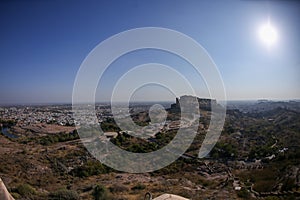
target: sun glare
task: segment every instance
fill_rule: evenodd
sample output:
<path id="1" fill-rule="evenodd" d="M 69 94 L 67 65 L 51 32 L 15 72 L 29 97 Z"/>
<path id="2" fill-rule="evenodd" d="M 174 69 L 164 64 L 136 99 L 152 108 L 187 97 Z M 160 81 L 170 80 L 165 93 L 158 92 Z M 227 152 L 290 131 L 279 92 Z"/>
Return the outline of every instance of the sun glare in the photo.
<path id="1" fill-rule="evenodd" d="M 277 31 L 270 23 L 269 21 L 268 23 L 261 26 L 259 30 L 259 36 L 263 43 L 267 45 L 268 47 L 273 45 L 277 42 L 278 36 Z"/>

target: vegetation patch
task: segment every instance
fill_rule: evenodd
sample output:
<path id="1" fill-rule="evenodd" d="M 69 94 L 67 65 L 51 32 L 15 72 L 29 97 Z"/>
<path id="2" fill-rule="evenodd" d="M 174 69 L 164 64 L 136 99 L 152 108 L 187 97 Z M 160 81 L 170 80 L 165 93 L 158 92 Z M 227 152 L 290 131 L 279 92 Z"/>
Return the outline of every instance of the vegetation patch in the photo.
<path id="1" fill-rule="evenodd" d="M 79 200 L 80 198 L 77 192 L 73 190 L 61 189 L 60 190 L 53 192 L 49 194 L 49 198 L 52 200 Z"/>

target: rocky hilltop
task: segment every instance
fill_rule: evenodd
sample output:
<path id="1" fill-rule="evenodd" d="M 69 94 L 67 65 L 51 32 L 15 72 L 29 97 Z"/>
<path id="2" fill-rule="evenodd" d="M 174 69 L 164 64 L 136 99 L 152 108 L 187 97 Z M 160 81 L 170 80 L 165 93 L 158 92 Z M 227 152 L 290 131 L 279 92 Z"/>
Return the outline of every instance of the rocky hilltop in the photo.
<path id="1" fill-rule="evenodd" d="M 200 98 L 188 95 L 185 95 L 178 98 L 176 98 L 176 103 L 171 105 L 170 111 L 177 112 L 181 111 L 180 110 L 180 103 L 185 103 L 190 104 L 192 106 L 198 106 L 198 105 L 192 105 L 193 104 L 195 99 L 196 99 L 198 103 L 201 110 L 211 111 L 212 104 L 213 105 L 217 105 L 217 101 L 214 99 L 212 99 Z M 194 107 L 196 108 L 198 107 Z"/>

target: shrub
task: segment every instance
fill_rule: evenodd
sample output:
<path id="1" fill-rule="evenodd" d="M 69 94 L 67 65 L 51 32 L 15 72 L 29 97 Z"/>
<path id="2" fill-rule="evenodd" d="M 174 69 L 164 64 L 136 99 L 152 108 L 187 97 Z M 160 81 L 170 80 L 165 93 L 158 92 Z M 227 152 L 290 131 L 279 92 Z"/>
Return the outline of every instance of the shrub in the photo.
<path id="1" fill-rule="evenodd" d="M 262 180 L 258 181 L 254 184 L 253 189 L 258 192 L 271 192 L 273 188 L 276 183 L 276 181 L 274 180 Z"/>
<path id="2" fill-rule="evenodd" d="M 297 187 L 296 183 L 295 185 L 295 180 L 291 178 L 287 178 L 283 183 L 283 185 L 281 189 L 283 191 L 287 191 L 292 190 L 292 189 Z"/>
<path id="3" fill-rule="evenodd" d="M 13 198 L 18 199 L 22 198 L 21 197 L 21 195 L 17 193 L 12 192 L 9 194 L 11 194 Z"/>
<path id="4" fill-rule="evenodd" d="M 214 159 L 219 159 L 230 158 L 234 159 L 237 155 L 237 147 L 232 144 L 230 144 L 222 142 L 218 142 L 212 150 L 210 154 Z"/>
<path id="5" fill-rule="evenodd" d="M 94 187 L 93 195 L 95 199 L 96 200 L 106 200 L 110 199 L 107 191 L 105 187 L 101 185 L 96 185 L 95 189 Z"/>
<path id="6" fill-rule="evenodd" d="M 113 185 L 109 188 L 110 192 L 114 193 L 118 193 L 125 192 L 129 190 L 127 187 L 121 184 L 115 184 Z"/>
<path id="7" fill-rule="evenodd" d="M 50 135 L 45 136 L 37 138 L 38 143 L 39 143 L 46 146 L 49 145 L 60 142 L 64 142 L 74 140 L 79 139 L 79 136 L 75 130 L 74 132 L 68 133 L 62 133 Z"/>
<path id="8" fill-rule="evenodd" d="M 21 184 L 16 188 L 16 192 L 19 194 L 24 197 L 29 197 L 35 194 L 36 194 L 36 190 L 30 185 L 25 183 L 26 184 Z"/>
<path id="9" fill-rule="evenodd" d="M 134 190 L 143 190 L 147 187 L 145 185 L 139 183 L 130 189 Z"/>
<path id="10" fill-rule="evenodd" d="M 238 198 L 239 197 L 245 199 L 246 199 L 250 198 L 250 194 L 248 190 L 244 188 L 243 188 L 239 191 L 237 191 Z"/>
<path id="11" fill-rule="evenodd" d="M 111 169 L 103 165 L 98 161 L 89 161 L 83 165 L 78 167 L 74 169 L 70 172 L 73 176 L 82 177 L 87 177 L 95 175 L 102 174 L 110 172 Z"/>
<path id="12" fill-rule="evenodd" d="M 59 190 L 49 194 L 50 199 L 53 200 L 79 200 L 79 196 L 77 192 L 72 190 L 62 189 L 60 190 Z"/>
<path id="13" fill-rule="evenodd" d="M 264 198 L 264 200 L 280 200 L 280 198 L 275 196 L 271 196 Z"/>

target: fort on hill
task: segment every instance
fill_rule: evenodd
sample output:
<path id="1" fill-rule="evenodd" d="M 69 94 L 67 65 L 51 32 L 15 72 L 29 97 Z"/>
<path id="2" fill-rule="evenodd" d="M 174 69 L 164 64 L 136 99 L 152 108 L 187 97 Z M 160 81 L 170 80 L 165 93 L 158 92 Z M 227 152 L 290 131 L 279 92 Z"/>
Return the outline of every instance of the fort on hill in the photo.
<path id="1" fill-rule="evenodd" d="M 199 105 L 199 108 L 202 110 L 211 111 L 211 107 L 212 105 L 216 105 L 217 103 L 215 99 L 212 99 L 200 98 L 193 96 L 189 95 L 185 95 L 178 98 L 176 98 L 176 103 L 172 104 L 171 105 L 170 111 L 176 112 L 180 112 L 180 102 L 183 102 L 189 104 L 189 101 L 191 105 L 194 101 L 196 97 L 197 100 Z M 198 105 L 194 105 L 194 106 L 198 106 Z"/>

